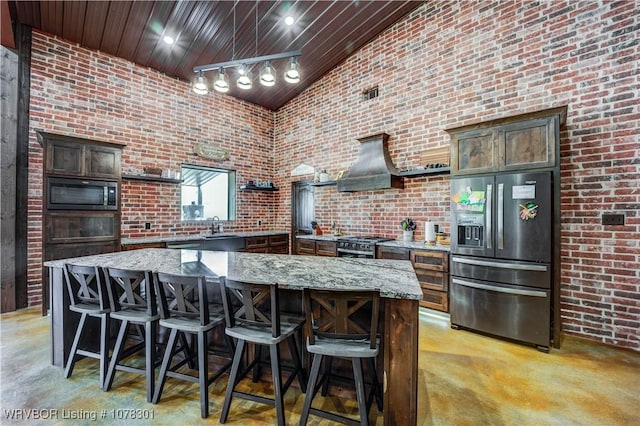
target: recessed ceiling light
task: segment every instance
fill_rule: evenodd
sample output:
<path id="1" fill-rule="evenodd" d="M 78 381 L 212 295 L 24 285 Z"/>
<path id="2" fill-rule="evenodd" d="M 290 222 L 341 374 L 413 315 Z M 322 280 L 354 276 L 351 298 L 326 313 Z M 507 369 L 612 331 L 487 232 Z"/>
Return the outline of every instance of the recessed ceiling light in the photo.
<path id="1" fill-rule="evenodd" d="M 175 42 L 174 38 L 170 37 L 172 36 L 165 35 L 163 38 L 163 40 L 166 44 L 171 45 Z"/>
<path id="2" fill-rule="evenodd" d="M 291 26 L 295 23 L 295 19 L 291 16 L 287 16 L 285 19 L 285 24 L 289 26 Z"/>

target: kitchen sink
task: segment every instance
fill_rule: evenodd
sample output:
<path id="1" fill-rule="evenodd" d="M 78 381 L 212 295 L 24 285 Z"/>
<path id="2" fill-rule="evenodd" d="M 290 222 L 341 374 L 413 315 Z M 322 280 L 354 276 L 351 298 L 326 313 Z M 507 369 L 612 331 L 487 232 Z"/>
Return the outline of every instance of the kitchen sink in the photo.
<path id="1" fill-rule="evenodd" d="M 206 250 L 234 251 L 241 250 L 245 248 L 245 238 L 241 236 L 229 234 L 217 234 L 215 235 L 206 236 L 203 242 L 203 249 Z"/>

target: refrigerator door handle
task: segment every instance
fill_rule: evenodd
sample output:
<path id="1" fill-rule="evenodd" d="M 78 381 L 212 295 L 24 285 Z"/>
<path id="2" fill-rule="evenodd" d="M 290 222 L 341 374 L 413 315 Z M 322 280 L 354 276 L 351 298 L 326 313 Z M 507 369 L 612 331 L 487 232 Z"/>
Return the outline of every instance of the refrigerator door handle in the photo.
<path id="1" fill-rule="evenodd" d="M 497 245 L 499 250 L 504 250 L 504 183 L 498 184 L 497 209 Z"/>
<path id="2" fill-rule="evenodd" d="M 493 203 L 492 196 L 492 191 L 493 185 L 488 183 L 486 190 L 487 197 L 486 201 L 486 234 L 485 232 L 486 247 L 491 250 L 492 247 L 492 207 Z"/>
<path id="3" fill-rule="evenodd" d="M 495 262 L 483 260 L 475 259 L 464 258 L 455 256 L 451 256 L 451 261 L 454 262 L 478 266 L 483 266 L 499 268 L 506 269 L 510 269 L 527 271 L 544 272 L 548 271 L 548 265 L 530 264 L 509 263 L 501 262 Z"/>
<path id="4" fill-rule="evenodd" d="M 501 287 L 478 283 L 468 281 L 456 278 L 452 278 L 452 283 L 476 289 L 492 291 L 510 294 L 547 298 L 547 292 L 543 291 L 539 291 L 509 288 Z"/>

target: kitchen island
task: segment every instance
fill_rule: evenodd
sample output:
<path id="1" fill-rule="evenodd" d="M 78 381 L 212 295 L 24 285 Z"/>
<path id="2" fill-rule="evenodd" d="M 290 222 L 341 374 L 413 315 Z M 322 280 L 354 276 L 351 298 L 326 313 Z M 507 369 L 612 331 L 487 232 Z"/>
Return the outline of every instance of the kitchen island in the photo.
<path id="1" fill-rule="evenodd" d="M 175 274 L 204 275 L 212 285 L 218 285 L 218 277 L 225 276 L 234 280 L 266 284 L 278 283 L 279 287 L 286 290 L 298 291 L 304 288 L 327 289 L 379 289 L 383 299 L 384 326 L 381 332 L 384 362 L 382 375 L 384 396 L 384 425 L 415 425 L 417 421 L 418 302 L 423 296 L 411 263 L 407 261 L 348 258 L 333 258 L 287 255 L 212 251 L 159 249 L 144 249 L 44 262 L 50 268 L 51 324 L 51 350 L 53 365 L 63 367 L 73 338 L 77 318 L 68 310 L 69 298 L 64 285 L 62 268 L 65 263 L 86 266 L 113 267 Z"/>

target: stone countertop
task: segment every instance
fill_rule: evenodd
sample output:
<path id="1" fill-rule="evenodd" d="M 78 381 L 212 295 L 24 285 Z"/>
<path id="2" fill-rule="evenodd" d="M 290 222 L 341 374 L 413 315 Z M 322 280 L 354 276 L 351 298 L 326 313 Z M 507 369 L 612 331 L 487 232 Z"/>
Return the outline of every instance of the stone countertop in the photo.
<path id="1" fill-rule="evenodd" d="M 378 246 L 385 246 L 402 248 L 413 249 L 423 249 L 443 251 L 450 252 L 450 246 L 437 244 L 432 246 L 427 244 L 423 241 L 417 241 L 407 242 L 400 240 L 393 240 L 377 243 Z"/>
<path id="2" fill-rule="evenodd" d="M 234 280 L 268 284 L 278 283 L 281 288 L 299 290 L 304 288 L 325 289 L 379 289 L 383 298 L 422 300 L 422 291 L 410 261 L 350 258 L 342 258 L 234 252 L 164 249 L 143 249 L 43 262 L 46 267 L 62 267 L 66 263 L 84 266 L 112 267 L 175 274 L 202 275 L 215 279 L 222 275 Z"/>
<path id="3" fill-rule="evenodd" d="M 121 245 L 129 245 L 150 243 L 167 242 L 195 241 L 204 239 L 211 234 L 191 234 L 189 235 L 178 235 L 160 236 L 146 237 L 124 238 L 121 239 Z M 227 234 L 231 236 L 250 237 L 257 236 L 289 234 L 287 231 L 262 231 L 236 232 L 231 231 L 227 233 L 224 232 L 216 235 L 222 235 Z"/>

